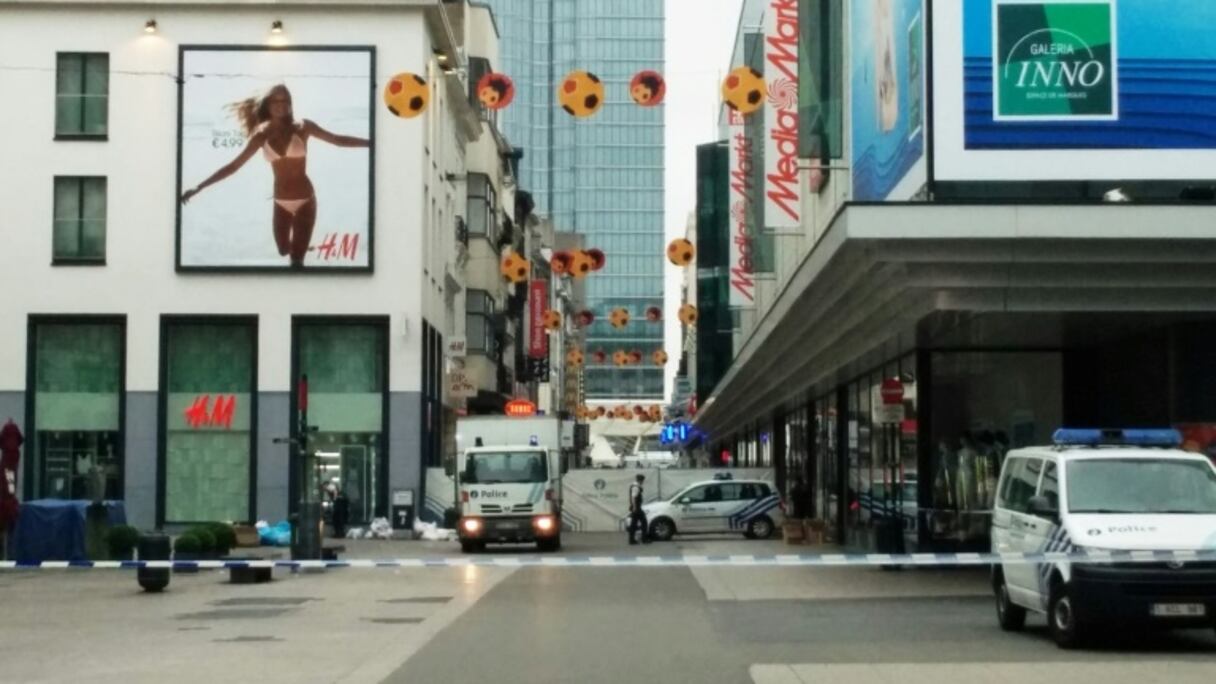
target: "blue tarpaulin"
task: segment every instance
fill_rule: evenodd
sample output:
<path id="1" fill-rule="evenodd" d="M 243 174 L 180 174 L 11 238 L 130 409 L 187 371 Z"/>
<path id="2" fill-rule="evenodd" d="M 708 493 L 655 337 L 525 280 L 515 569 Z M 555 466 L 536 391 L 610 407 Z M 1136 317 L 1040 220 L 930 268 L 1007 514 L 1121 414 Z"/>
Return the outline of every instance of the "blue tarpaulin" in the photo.
<path id="1" fill-rule="evenodd" d="M 19 517 L 13 532 L 12 548 L 15 560 L 20 563 L 30 563 L 50 560 L 71 561 L 88 560 L 85 541 L 86 511 L 92 502 L 85 500 L 48 500 L 29 501 L 21 504 Z M 126 524 L 125 510 L 122 501 L 104 501 L 110 526 Z"/>

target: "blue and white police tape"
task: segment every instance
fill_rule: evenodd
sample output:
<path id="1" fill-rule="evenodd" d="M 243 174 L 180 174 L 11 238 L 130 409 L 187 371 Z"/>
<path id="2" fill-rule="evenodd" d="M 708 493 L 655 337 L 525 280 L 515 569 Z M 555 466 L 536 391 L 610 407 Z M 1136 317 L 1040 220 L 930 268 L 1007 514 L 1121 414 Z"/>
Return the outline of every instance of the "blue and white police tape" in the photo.
<path id="1" fill-rule="evenodd" d="M 1107 551 L 1028 553 L 922 553 L 900 554 L 784 554 L 762 555 L 621 555 L 602 556 L 582 555 L 492 555 L 379 559 L 322 560 L 83 561 L 44 561 L 38 562 L 0 561 L 0 570 L 65 569 L 222 569 L 245 568 L 332 569 L 491 567 L 827 567 L 852 566 L 984 566 L 998 564 L 1035 564 L 1064 562 L 1094 564 L 1164 564 L 1176 570 L 1195 563 L 1216 564 L 1216 549 L 1197 551 Z"/>

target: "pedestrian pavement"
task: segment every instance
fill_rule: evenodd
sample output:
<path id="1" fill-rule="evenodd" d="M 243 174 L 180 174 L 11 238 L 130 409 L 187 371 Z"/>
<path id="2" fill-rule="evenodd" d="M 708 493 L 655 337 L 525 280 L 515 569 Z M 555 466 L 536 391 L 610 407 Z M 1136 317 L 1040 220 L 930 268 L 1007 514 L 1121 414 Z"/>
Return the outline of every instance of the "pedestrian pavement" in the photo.
<path id="1" fill-rule="evenodd" d="M 749 671 L 754 684 L 825 684 L 835 682 L 848 682 L 852 684 L 941 684 L 945 682 L 966 682 L 970 684 L 1024 684 L 1028 682 L 1099 682 L 1107 684 L 1206 684 L 1213 681 L 1213 664 L 1203 662 L 1121 662 L 1114 663 L 1026 663 L 856 664 L 755 665 Z"/>

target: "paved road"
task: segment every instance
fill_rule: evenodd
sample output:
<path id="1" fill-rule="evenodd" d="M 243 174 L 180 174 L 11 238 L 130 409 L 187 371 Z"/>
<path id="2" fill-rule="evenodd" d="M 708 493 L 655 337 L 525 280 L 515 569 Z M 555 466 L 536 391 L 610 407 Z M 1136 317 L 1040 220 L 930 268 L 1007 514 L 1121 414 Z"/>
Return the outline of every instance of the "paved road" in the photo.
<path id="1" fill-rule="evenodd" d="M 130 571 L 50 571 L 0 572 L 0 682 L 179 682 L 256 681 L 260 684 L 315 682 L 588 682 L 730 682 L 768 684 L 910 682 L 1062 680 L 1143 683 L 1168 676 L 1171 684 L 1212 679 L 1204 674 L 1216 660 L 1216 635 L 1208 632 L 1125 639 L 1096 652 L 1064 653 L 1053 647 L 1040 625 L 1023 635 L 1006 635 L 996 628 L 982 570 L 887 571 L 859 568 L 724 567 L 538 567 L 504 568 L 468 567 L 331 571 L 314 575 L 276 571 L 278 580 L 268 585 L 231 586 L 222 571 L 174 576 L 169 591 L 159 597 L 140 593 Z M 778 543 L 704 538 L 650 547 L 627 547 L 619 535 L 577 535 L 567 540 L 566 554 L 766 554 L 792 550 Z M 396 557 L 458 553 L 451 543 L 351 544 L 350 557 Z"/>

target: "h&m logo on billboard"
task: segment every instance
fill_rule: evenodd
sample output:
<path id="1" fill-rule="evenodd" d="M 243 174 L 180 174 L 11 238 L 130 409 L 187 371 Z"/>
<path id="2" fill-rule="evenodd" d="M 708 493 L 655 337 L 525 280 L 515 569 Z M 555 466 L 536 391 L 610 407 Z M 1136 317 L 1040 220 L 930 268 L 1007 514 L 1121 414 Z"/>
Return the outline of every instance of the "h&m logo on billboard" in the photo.
<path id="1" fill-rule="evenodd" d="M 1115 0 L 994 0 L 994 118 L 999 121 L 1022 120 L 1118 120 L 1117 36 Z"/>

